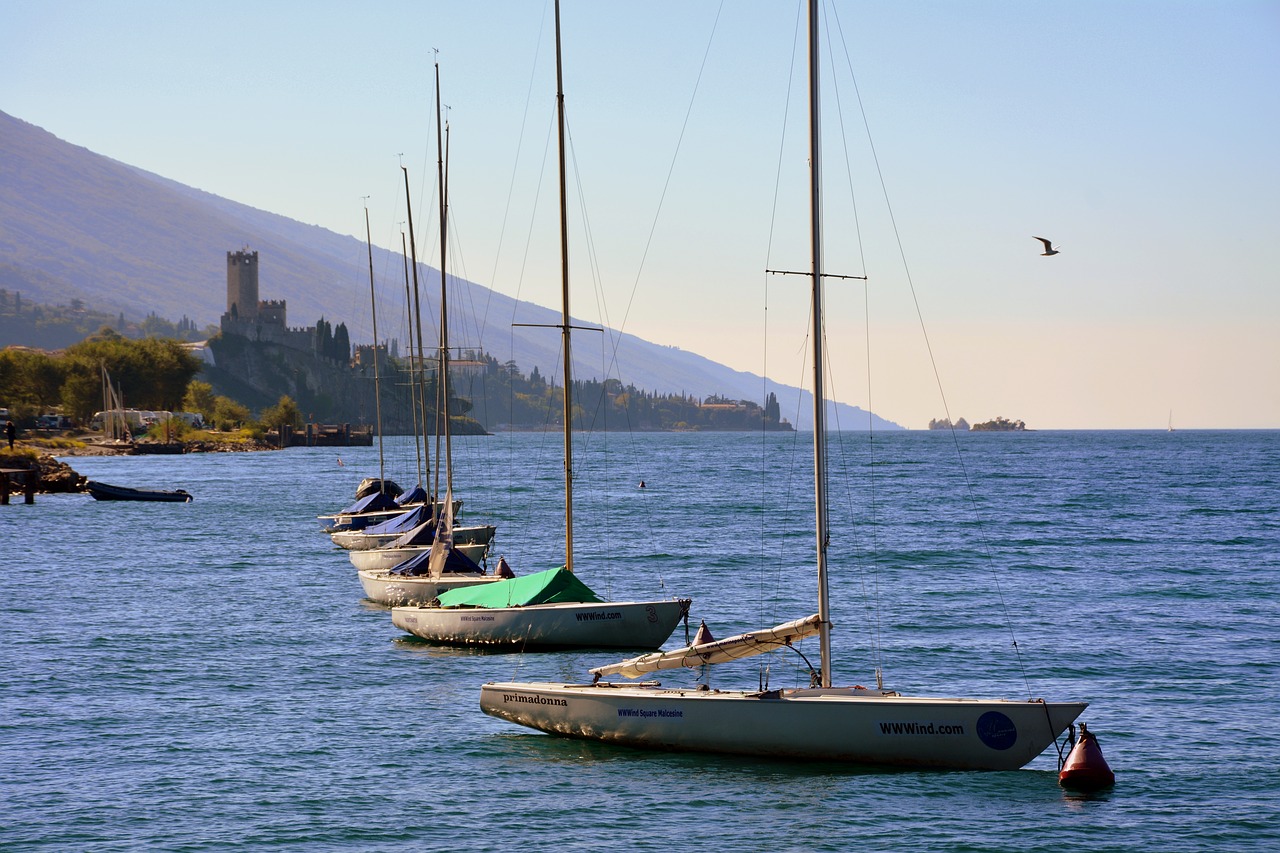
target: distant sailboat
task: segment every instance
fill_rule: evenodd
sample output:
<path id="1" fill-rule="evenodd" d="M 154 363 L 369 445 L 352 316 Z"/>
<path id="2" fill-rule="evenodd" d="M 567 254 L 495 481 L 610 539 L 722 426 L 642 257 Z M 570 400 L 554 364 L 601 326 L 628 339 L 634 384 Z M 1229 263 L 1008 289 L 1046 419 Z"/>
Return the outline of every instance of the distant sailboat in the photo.
<path id="1" fill-rule="evenodd" d="M 811 293 L 816 551 L 819 613 L 772 628 L 644 656 L 592 670 L 594 684 L 492 682 L 481 686 L 481 710 L 495 717 L 552 734 L 664 750 L 686 750 L 831 761 L 955 769 L 1015 769 L 1027 764 L 1051 744 L 1085 710 L 1085 703 L 906 696 L 891 690 L 832 686 L 830 639 L 831 625 L 826 558 L 829 530 L 826 499 L 823 290 L 818 117 L 818 0 L 811 0 L 809 9 Z M 602 676 L 618 674 L 631 678 L 666 669 L 720 663 L 783 648 L 815 633 L 819 638 L 820 670 L 811 672 L 811 687 L 738 691 L 678 688 L 599 681 Z"/>

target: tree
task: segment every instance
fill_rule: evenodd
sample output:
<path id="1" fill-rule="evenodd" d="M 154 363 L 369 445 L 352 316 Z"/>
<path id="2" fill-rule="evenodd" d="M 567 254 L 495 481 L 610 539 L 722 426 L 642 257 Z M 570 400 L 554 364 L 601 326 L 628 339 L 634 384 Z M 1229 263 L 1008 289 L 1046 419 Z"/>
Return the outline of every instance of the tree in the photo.
<path id="1" fill-rule="evenodd" d="M 300 430 L 303 426 L 303 419 L 295 401 L 287 395 L 281 396 L 276 405 L 269 407 L 262 412 L 260 420 L 263 425 L 269 428 L 277 428 L 289 426 Z"/>
<path id="2" fill-rule="evenodd" d="M 64 376 L 61 360 L 40 352 L 12 349 L 0 352 L 0 377 L 4 380 L 0 385 L 4 389 L 5 403 L 15 417 L 24 419 L 42 414 L 60 400 Z"/>
<path id="3" fill-rule="evenodd" d="M 332 325 L 322 316 L 316 323 L 316 336 L 315 351 L 320 357 L 328 359 L 334 358 L 334 334 Z"/>
<path id="4" fill-rule="evenodd" d="M 217 398 L 214 394 L 210 383 L 197 380 L 192 380 L 188 385 L 187 391 L 182 402 L 182 411 L 186 411 L 199 413 L 205 421 L 209 422 L 213 421 Z"/>
<path id="5" fill-rule="evenodd" d="M 229 431 L 237 428 L 250 419 L 250 413 L 248 408 L 239 403 L 224 396 L 217 396 L 215 400 L 212 422 L 215 428 L 225 431 Z"/>
<path id="6" fill-rule="evenodd" d="M 776 423 L 780 421 L 780 406 L 774 392 L 769 392 L 764 409 L 764 420 Z"/>
<path id="7" fill-rule="evenodd" d="M 344 363 L 349 362 L 351 355 L 351 350 L 348 330 L 344 322 L 338 325 L 334 332 L 331 346 L 330 357 L 337 361 Z M 375 358 L 376 356 L 376 346 L 377 342 L 375 342 Z"/>
<path id="8" fill-rule="evenodd" d="M 80 378 L 68 388 L 64 383 L 63 398 L 73 409 L 80 410 L 95 405 L 84 397 L 90 388 L 100 388 L 101 369 L 105 367 L 114 383 L 122 389 L 126 405 L 143 409 L 172 410 L 178 408 L 185 395 L 189 383 L 200 370 L 200 361 L 184 349 L 177 340 L 162 338 L 127 340 L 108 329 L 101 334 L 68 348 L 64 360 L 68 377 L 75 375 Z M 100 389 L 91 395 L 95 401 L 100 398 Z"/>

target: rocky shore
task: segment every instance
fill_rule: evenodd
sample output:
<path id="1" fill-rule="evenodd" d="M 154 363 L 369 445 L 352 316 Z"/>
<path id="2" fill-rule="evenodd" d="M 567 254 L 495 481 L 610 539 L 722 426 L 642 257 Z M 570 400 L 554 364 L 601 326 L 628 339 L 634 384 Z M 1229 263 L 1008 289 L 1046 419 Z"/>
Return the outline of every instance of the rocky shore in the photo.
<path id="1" fill-rule="evenodd" d="M 123 443 L 118 445 L 75 442 L 66 446 L 47 446 L 44 441 L 20 441 L 13 451 L 0 451 L 0 468 L 39 470 L 39 481 L 36 492 L 45 494 L 86 492 L 87 478 L 74 470 L 71 466 L 54 457 L 138 455 L 139 451 L 134 445 Z M 247 452 L 277 449 L 267 443 L 258 441 L 202 441 L 183 442 L 180 449 L 175 448 L 167 452 L 182 453 L 215 452 Z"/>
<path id="2" fill-rule="evenodd" d="M 39 474 L 38 486 L 35 492 L 44 494 L 86 492 L 86 478 L 66 464 L 49 455 L 30 456 L 26 453 L 0 453 L 0 468 L 13 469 L 37 470 Z M 20 494 L 23 487 L 17 485 L 13 490 Z"/>

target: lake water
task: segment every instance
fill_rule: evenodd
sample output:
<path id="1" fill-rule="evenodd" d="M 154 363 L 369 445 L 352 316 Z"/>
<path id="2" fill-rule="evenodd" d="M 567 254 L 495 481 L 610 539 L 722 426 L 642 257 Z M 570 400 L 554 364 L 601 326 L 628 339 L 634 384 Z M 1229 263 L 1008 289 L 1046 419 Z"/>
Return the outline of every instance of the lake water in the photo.
<path id="1" fill-rule="evenodd" d="M 377 447 L 155 457 L 67 459 L 81 474 L 119 485 L 188 489 L 193 504 L 97 503 L 85 495 L 39 495 L 35 506 L 0 506 L 0 848 L 7 850 L 504 850 L 691 849 L 760 850 L 1271 850 L 1280 846 L 1280 776 L 1276 764 L 1280 668 L 1280 432 L 1175 432 L 905 433 L 847 436 L 833 448 L 832 577 L 835 682 L 873 684 L 878 663 L 887 687 L 910 693 L 1088 700 L 1087 721 L 1119 778 L 1112 791 L 1083 797 L 1060 789 L 1052 750 L 1021 771 L 996 773 L 909 772 L 689 754 L 660 754 L 552 738 L 486 717 L 478 709 L 478 686 L 488 680 L 584 679 L 587 668 L 620 658 L 606 651 L 498 655 L 434 648 L 395 630 L 386 610 L 363 601 L 353 567 L 320 531 L 314 516 L 350 503 L 359 478 L 378 473 Z M 615 434 L 579 438 L 576 457 L 575 565 L 586 583 L 613 599 L 659 594 L 693 597 L 692 616 L 721 636 L 814 613 L 811 453 L 807 435 Z M 467 519 L 498 524 L 495 546 L 521 574 L 562 562 L 560 436 L 504 434 L 456 441 L 455 488 Z M 389 439 L 386 473 L 406 486 L 416 480 L 413 446 Z M 805 685 L 808 678 L 797 655 L 768 661 L 771 686 Z M 761 675 L 755 663 L 712 674 L 714 686 L 755 687 Z M 663 682 L 690 684 L 697 674 L 672 673 Z"/>

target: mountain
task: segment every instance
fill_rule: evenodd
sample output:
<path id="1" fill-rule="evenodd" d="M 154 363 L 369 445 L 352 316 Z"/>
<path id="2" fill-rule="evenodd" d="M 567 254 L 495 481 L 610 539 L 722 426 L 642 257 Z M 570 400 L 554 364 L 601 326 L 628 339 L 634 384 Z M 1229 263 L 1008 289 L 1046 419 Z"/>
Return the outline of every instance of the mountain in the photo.
<path id="1" fill-rule="evenodd" d="M 226 309 L 226 253 L 247 247 L 260 255 L 260 298 L 286 301 L 290 326 L 310 326 L 323 316 L 332 323 L 346 322 L 354 343 L 373 339 L 368 312 L 358 308 L 367 297 L 368 255 L 362 241 L 209 194 L 70 144 L 31 124 L 0 112 L 0 286 L 33 302 L 64 304 L 78 298 L 94 309 L 139 319 L 153 312 L 165 318 L 189 317 L 199 326 L 215 323 Z M 501 360 L 512 359 L 526 372 L 535 367 L 549 376 L 557 372 L 559 337 L 542 329 L 512 328 L 510 324 L 558 325 L 560 311 L 514 300 L 475 283 L 459 280 L 451 288 L 451 306 L 481 306 L 474 327 L 451 335 L 454 345 L 487 349 Z M 615 376 L 644 390 L 750 400 L 761 405 L 767 389 L 761 376 L 731 369 L 691 352 L 647 342 L 632 335 L 609 332 L 617 347 Z M 901 428 L 855 406 L 832 404 L 833 417 L 846 429 Z M 801 412 L 800 427 L 805 428 L 811 403 L 806 391 L 770 382 L 767 390 L 777 395 L 783 414 Z M 419 280 L 424 298 L 423 317 L 435 317 L 438 270 L 420 263 Z M 403 281 L 383 284 L 378 293 L 379 305 L 403 305 Z M 403 270 L 401 257 L 374 247 L 374 269 Z M 584 347 L 575 353 L 575 375 L 580 378 L 600 377 L 600 368 L 581 359 Z M 392 337 L 380 323 L 381 337 Z"/>

